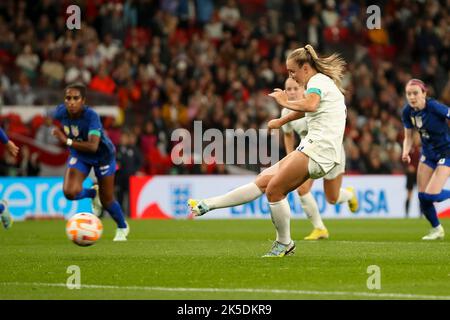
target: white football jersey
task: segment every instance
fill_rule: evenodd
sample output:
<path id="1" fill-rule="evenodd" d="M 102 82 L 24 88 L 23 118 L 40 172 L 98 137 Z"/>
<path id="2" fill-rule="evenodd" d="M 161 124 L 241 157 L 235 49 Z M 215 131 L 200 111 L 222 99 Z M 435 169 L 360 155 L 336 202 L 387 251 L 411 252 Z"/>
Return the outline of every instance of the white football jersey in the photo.
<path id="1" fill-rule="evenodd" d="M 308 82 L 305 94 L 316 93 L 320 95 L 320 102 L 316 112 L 306 112 L 305 115 L 308 131 L 307 135 L 302 141 L 300 145 L 303 152 L 319 163 L 333 162 L 340 164 L 341 160 L 343 137 L 346 123 L 346 109 L 344 96 L 331 78 L 321 73 L 316 73 Z"/>
<path id="2" fill-rule="evenodd" d="M 289 122 L 283 125 L 281 128 L 285 133 L 290 133 L 294 131 L 295 132 L 299 135 L 301 139 L 304 139 L 307 134 L 308 130 L 306 119 L 307 118 L 303 117 Z M 286 108 L 283 108 L 281 112 L 281 117 L 285 116 L 291 112 L 291 110 Z"/>

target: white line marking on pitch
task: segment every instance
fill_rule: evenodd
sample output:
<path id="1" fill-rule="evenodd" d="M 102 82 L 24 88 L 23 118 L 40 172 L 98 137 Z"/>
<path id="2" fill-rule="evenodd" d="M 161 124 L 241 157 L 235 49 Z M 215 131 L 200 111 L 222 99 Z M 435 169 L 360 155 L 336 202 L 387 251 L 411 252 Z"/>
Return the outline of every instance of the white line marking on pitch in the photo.
<path id="1" fill-rule="evenodd" d="M 81 288 L 92 289 L 107 289 L 130 290 L 155 291 L 182 292 L 214 292 L 218 293 L 222 292 L 237 293 L 263 293 L 286 294 L 311 295 L 321 295 L 344 296 L 346 295 L 358 297 L 386 298 L 401 299 L 416 299 L 439 300 L 450 300 L 450 296 L 425 295 L 394 293 L 381 293 L 359 292 L 331 291 L 292 290 L 282 289 L 234 288 L 184 288 L 180 287 L 176 288 L 166 287 L 129 286 L 97 285 L 81 285 Z M 29 283 L 23 282 L 1 282 L 0 286 L 22 286 L 55 287 L 66 287 L 66 283 L 41 283 L 33 282 Z"/>

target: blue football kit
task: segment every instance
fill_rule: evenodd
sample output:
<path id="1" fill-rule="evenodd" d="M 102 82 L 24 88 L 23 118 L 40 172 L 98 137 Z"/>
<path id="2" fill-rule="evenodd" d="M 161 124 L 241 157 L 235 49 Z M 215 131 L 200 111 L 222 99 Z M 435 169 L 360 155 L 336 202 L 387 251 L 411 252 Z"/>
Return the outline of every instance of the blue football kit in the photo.
<path id="1" fill-rule="evenodd" d="M 440 165 L 450 166 L 450 130 L 447 123 L 447 119 L 450 119 L 450 109 L 445 105 L 433 99 L 427 99 L 425 108 L 421 110 L 415 110 L 408 104 L 403 108 L 402 119 L 405 129 L 417 128 L 420 134 L 422 145 L 422 152 L 421 161 L 433 169 Z"/>
<path id="2" fill-rule="evenodd" d="M 70 118 L 69 114 L 64 104 L 59 104 L 50 114 L 52 117 L 60 122 L 67 137 L 76 141 L 88 141 L 88 135 L 96 135 L 100 137 L 100 142 L 96 153 L 83 152 L 76 150 L 72 147 L 69 147 L 70 151 L 70 156 L 68 160 L 68 167 L 77 169 L 87 175 L 93 166 L 97 178 L 108 176 L 114 174 L 116 169 L 115 148 L 112 142 L 105 134 L 98 114 L 88 106 L 84 106 L 81 115 L 75 119 Z"/>

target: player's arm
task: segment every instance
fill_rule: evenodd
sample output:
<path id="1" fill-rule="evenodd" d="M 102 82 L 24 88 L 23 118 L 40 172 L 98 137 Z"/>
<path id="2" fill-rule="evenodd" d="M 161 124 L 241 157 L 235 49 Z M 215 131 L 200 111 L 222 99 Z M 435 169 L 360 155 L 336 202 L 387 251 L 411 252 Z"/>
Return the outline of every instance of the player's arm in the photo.
<path id="1" fill-rule="evenodd" d="M 96 130 L 90 130 L 88 136 L 88 141 L 75 141 L 67 137 L 58 127 L 52 130 L 52 135 L 56 137 L 61 143 L 81 152 L 94 153 L 97 151 L 100 141 L 100 131 Z M 54 109 L 48 112 L 46 115 L 56 120 L 61 121 L 62 117 L 65 112 L 65 107 L 62 103 Z M 98 115 L 97 118 L 93 117 L 89 118 L 90 128 L 92 126 L 96 128 L 100 128 Z"/>
<path id="2" fill-rule="evenodd" d="M 0 128 L 0 142 L 4 144 L 5 144 L 7 150 L 12 156 L 16 157 L 18 154 L 19 149 L 12 140 L 10 140 L 4 131 Z"/>
<path id="3" fill-rule="evenodd" d="M 270 93 L 269 96 L 273 97 L 280 105 L 291 110 L 305 112 L 315 112 L 319 106 L 320 100 L 320 93 L 314 92 L 306 93 L 304 98 L 294 101 L 288 101 L 287 95 L 285 91 L 280 89 L 275 89 L 274 92 Z"/>
<path id="4" fill-rule="evenodd" d="M 439 101 L 434 101 L 432 111 L 440 116 L 441 116 L 447 119 L 448 121 L 450 118 L 450 108 L 447 106 L 438 102 Z"/>
<path id="5" fill-rule="evenodd" d="M 284 143 L 286 151 L 287 154 L 292 153 L 290 152 L 294 151 L 295 138 L 294 133 L 293 131 L 289 132 L 284 132 Z"/>
<path id="6" fill-rule="evenodd" d="M 404 131 L 403 149 L 402 156 L 402 161 L 407 163 L 409 164 L 411 160 L 409 154 L 411 150 L 413 143 L 413 129 L 409 128 L 405 128 Z"/>
<path id="7" fill-rule="evenodd" d="M 290 122 L 301 118 L 304 117 L 305 113 L 303 112 L 293 111 L 279 118 L 273 119 L 269 121 L 268 126 L 269 130 L 278 129 L 282 127 L 284 125 Z"/>
<path id="8" fill-rule="evenodd" d="M 100 136 L 95 133 L 91 134 L 91 131 L 88 136 L 88 141 L 75 141 L 67 137 L 59 128 L 54 128 L 52 133 L 60 142 L 80 152 L 93 153 L 97 152 L 100 141 Z"/>

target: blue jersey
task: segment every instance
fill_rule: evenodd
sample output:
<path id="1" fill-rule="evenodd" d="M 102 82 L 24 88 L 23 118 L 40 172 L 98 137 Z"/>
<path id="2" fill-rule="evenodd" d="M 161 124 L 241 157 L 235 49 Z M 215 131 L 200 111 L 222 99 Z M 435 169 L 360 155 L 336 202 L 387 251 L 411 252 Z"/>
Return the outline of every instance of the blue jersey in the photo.
<path id="1" fill-rule="evenodd" d="M 76 141 L 88 141 L 88 135 L 96 135 L 100 137 L 100 142 L 97 151 L 93 153 L 77 151 L 73 147 L 69 147 L 71 156 L 76 158 L 88 164 L 95 166 L 109 164 L 115 157 L 115 147 L 109 138 L 105 134 L 98 114 L 88 106 L 85 105 L 80 117 L 75 119 L 71 119 L 65 105 L 60 103 L 51 113 L 51 116 L 62 124 L 64 129 L 64 133 L 70 138 Z"/>
<path id="2" fill-rule="evenodd" d="M 414 127 L 417 128 L 420 134 L 422 143 L 422 153 L 427 159 L 437 160 L 448 157 L 450 152 L 450 134 L 447 119 L 450 119 L 450 112 L 448 107 L 433 99 L 427 99 L 425 108 L 418 111 L 415 110 L 408 104 L 404 107 L 402 115 L 402 120 L 405 128 L 410 129 Z"/>
<path id="3" fill-rule="evenodd" d="M 5 132 L 4 132 L 2 128 L 0 128 L 0 142 L 4 144 L 8 143 L 9 139 Z"/>

